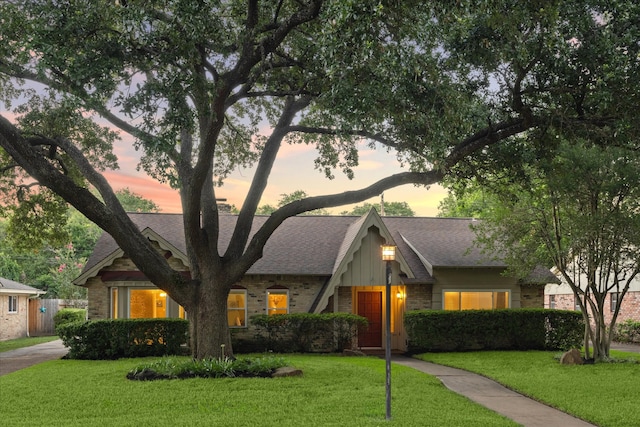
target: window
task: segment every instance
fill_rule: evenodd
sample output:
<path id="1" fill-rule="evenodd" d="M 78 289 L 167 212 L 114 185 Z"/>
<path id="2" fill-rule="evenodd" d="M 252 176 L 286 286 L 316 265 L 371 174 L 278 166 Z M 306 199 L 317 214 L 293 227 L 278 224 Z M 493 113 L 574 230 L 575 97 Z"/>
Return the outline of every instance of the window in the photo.
<path id="1" fill-rule="evenodd" d="M 614 292 L 610 293 L 610 311 L 613 312 L 616 310 L 618 303 L 619 294 L 617 292 Z"/>
<path id="2" fill-rule="evenodd" d="M 8 295 L 8 312 L 11 313 L 17 313 L 18 311 L 18 297 L 14 295 L 10 295 L 9 297 Z"/>
<path id="3" fill-rule="evenodd" d="M 581 311 L 580 305 L 580 301 L 579 298 L 574 296 L 574 310 L 579 311 Z"/>
<path id="4" fill-rule="evenodd" d="M 228 322 L 229 327 L 233 328 L 246 327 L 247 325 L 246 321 L 247 317 L 247 291 L 242 289 L 232 289 L 229 294 L 227 302 Z"/>
<path id="5" fill-rule="evenodd" d="M 118 317 L 118 288 L 116 287 L 112 287 L 111 290 L 111 318 L 113 319 L 117 319 Z"/>
<path id="6" fill-rule="evenodd" d="M 489 309 L 498 309 L 509 308 L 509 291 L 444 291 L 444 309 L 449 310 Z"/>
<path id="7" fill-rule="evenodd" d="M 549 295 L 549 307 L 550 309 L 554 309 L 556 308 L 556 304 L 555 295 Z"/>
<path id="8" fill-rule="evenodd" d="M 267 315 L 284 314 L 288 314 L 288 290 L 284 289 L 273 289 L 267 291 Z"/>
<path id="9" fill-rule="evenodd" d="M 164 291 L 157 289 L 129 289 L 129 318 L 163 318 L 167 317 L 167 295 Z"/>

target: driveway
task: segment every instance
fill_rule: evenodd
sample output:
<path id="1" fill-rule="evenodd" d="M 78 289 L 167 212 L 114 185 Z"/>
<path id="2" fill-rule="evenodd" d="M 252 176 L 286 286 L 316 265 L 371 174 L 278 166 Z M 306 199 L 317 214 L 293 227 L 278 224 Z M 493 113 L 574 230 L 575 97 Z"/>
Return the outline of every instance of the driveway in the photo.
<path id="1" fill-rule="evenodd" d="M 0 376 L 5 375 L 23 368 L 29 367 L 38 363 L 51 360 L 60 359 L 68 353 L 68 349 L 63 345 L 61 340 L 57 340 L 50 342 L 0 353 Z"/>

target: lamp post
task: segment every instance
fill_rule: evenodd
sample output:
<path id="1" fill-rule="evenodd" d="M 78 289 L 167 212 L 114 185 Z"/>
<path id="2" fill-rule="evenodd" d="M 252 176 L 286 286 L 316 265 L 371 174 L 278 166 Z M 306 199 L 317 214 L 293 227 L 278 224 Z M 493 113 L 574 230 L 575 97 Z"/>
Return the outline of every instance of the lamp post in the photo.
<path id="1" fill-rule="evenodd" d="M 386 418 L 388 421 L 391 417 L 391 277 L 392 271 L 391 264 L 395 259 L 395 251 L 396 247 L 391 245 L 382 245 L 382 260 L 385 261 L 385 306 L 386 316 L 385 327 L 386 341 L 385 348 L 386 378 L 385 387 L 386 393 Z"/>

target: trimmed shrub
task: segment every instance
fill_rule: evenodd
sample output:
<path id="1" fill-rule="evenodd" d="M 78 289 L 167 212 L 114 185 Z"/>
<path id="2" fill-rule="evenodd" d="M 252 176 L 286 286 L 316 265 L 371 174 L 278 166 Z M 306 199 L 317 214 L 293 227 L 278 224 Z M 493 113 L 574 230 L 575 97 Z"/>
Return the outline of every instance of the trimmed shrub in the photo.
<path id="1" fill-rule="evenodd" d="M 256 340 L 253 345 L 254 350 L 282 352 L 334 352 L 349 348 L 357 335 L 359 328 L 366 327 L 367 323 L 366 318 L 348 313 L 327 313 L 323 314 L 305 313 L 295 313 L 269 316 L 265 315 L 258 315 L 251 317 L 250 322 L 256 329 Z M 243 346 L 251 346 L 245 342 Z"/>
<path id="2" fill-rule="evenodd" d="M 538 309 L 505 309 L 503 310 L 466 310 L 460 311 L 424 310 L 407 312 L 404 318 L 409 340 L 408 349 L 409 353 L 487 350 L 528 350 L 532 349 L 563 350 L 580 345 L 584 328 L 580 312 Z"/>
<path id="3" fill-rule="evenodd" d="M 56 331 L 59 326 L 68 323 L 82 321 L 86 320 L 87 311 L 86 309 L 70 308 L 65 308 L 59 310 L 53 317 L 55 327 Z"/>
<path id="4" fill-rule="evenodd" d="M 635 321 L 631 319 L 627 319 L 626 321 L 619 323 L 615 325 L 613 340 L 618 342 L 631 343 L 640 343 L 640 321 Z"/>
<path id="5" fill-rule="evenodd" d="M 74 359 L 90 359 L 94 360 L 133 357 L 159 356 L 180 354 L 182 350 L 182 345 L 187 342 L 188 334 L 188 321 L 181 319 L 108 319 L 102 320 L 75 322 L 64 324 L 57 328 L 57 332 L 63 342 L 70 350 L 67 357 Z"/>

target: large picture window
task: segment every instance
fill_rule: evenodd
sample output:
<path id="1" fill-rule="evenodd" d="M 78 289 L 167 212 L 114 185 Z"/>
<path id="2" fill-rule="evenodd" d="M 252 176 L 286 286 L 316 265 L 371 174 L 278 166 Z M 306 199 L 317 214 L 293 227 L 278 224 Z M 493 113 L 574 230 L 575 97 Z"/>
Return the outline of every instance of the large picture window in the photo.
<path id="1" fill-rule="evenodd" d="M 18 297 L 14 295 L 10 295 L 9 297 L 8 295 L 8 313 L 17 313 L 18 311 Z"/>
<path id="2" fill-rule="evenodd" d="M 246 321 L 247 317 L 247 291 L 242 289 L 232 289 L 229 294 L 227 302 L 228 322 L 229 327 L 234 328 L 246 327 L 247 325 Z"/>
<path id="3" fill-rule="evenodd" d="M 509 308 L 509 291 L 444 291 L 444 310 L 459 310 L 482 309 L 498 309 Z"/>
<path id="4" fill-rule="evenodd" d="M 157 289 L 129 289 L 129 318 L 163 318 L 167 317 L 167 295 L 164 291 Z"/>
<path id="5" fill-rule="evenodd" d="M 284 289 L 272 289 L 267 291 L 267 314 L 270 315 L 283 314 L 287 314 L 289 305 L 288 290 Z"/>

